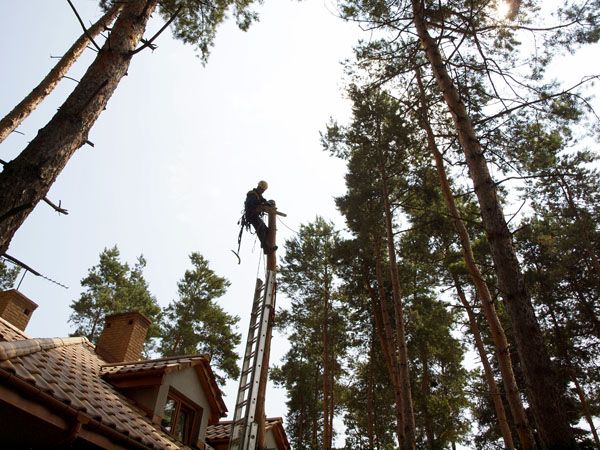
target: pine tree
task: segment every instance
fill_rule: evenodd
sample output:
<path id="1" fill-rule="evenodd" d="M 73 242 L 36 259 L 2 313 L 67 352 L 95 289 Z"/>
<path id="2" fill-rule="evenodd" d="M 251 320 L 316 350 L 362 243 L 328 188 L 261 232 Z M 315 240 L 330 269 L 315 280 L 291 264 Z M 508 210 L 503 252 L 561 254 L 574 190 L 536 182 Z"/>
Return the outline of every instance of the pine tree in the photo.
<path id="1" fill-rule="evenodd" d="M 122 5 L 116 4 L 109 8 L 107 12 L 94 24 L 87 29 L 64 54 L 57 63 L 40 83 L 0 121 L 0 143 L 27 118 L 32 111 L 43 101 L 46 96 L 50 94 L 55 87 L 68 71 L 89 44 L 91 38 L 92 40 L 111 24 L 119 12 Z"/>
<path id="2" fill-rule="evenodd" d="M 72 314 L 68 320 L 77 327 L 72 335 L 84 336 L 89 339 L 92 343 L 96 343 L 102 330 L 104 319 L 107 315 L 124 312 L 135 311 L 143 314 L 150 319 L 152 324 L 146 338 L 146 350 L 151 347 L 153 338 L 157 337 L 160 318 L 160 308 L 155 299 L 149 291 L 147 283 L 143 275 L 143 270 L 146 265 L 145 259 L 140 255 L 132 268 L 126 263 L 121 262 L 119 249 L 115 246 L 110 249 L 106 248 L 99 254 L 99 263 L 88 270 L 88 275 L 81 280 L 81 285 L 84 290 L 78 299 L 71 303 Z"/>
<path id="3" fill-rule="evenodd" d="M 217 299 L 225 294 L 229 281 L 219 276 L 209 268 L 209 263 L 199 252 L 193 252 L 190 257 L 193 268 L 186 271 L 183 277 L 178 283 L 178 299 L 171 302 L 163 311 L 163 321 L 160 333 L 161 340 L 158 351 L 164 356 L 185 355 L 202 353 L 210 355 L 213 367 L 219 371 L 215 374 L 221 384 L 228 378 L 236 379 L 239 375 L 235 347 L 240 343 L 241 335 L 232 330 L 239 321 L 239 317 L 229 315 L 216 303 Z"/>
<path id="4" fill-rule="evenodd" d="M 14 284 L 19 273 L 20 272 L 20 268 L 16 266 L 12 267 L 6 264 L 4 260 L 0 260 L 0 290 L 7 290 L 13 288 Z"/>
<path id="5" fill-rule="evenodd" d="M 128 68 L 145 31 L 148 20 L 157 7 L 162 15 L 169 18 L 167 24 L 172 23 L 175 37 L 185 42 L 195 44 L 203 56 L 207 56 L 218 26 L 225 20 L 229 9 L 233 9 L 233 13 L 241 29 L 247 29 L 257 15 L 248 9 L 254 0 L 218 0 L 207 3 L 194 0 L 131 0 L 124 4 L 105 43 L 95 59 L 73 91 L 48 123 L 16 158 L 6 164 L 0 175 L 0 254 L 5 253 L 14 234 L 37 204 L 46 194 L 75 151 L 87 142 L 89 131 L 106 106 L 121 80 L 127 73 Z M 108 8 L 113 2 L 102 0 L 101 4 Z"/>
<path id="6" fill-rule="evenodd" d="M 314 368 L 315 372 L 309 372 L 309 377 L 319 377 L 319 387 L 314 389 L 314 397 L 308 399 L 312 404 L 310 409 L 314 412 L 315 403 L 320 406 L 320 416 L 313 415 L 305 422 L 298 424 L 298 428 L 308 429 L 310 425 L 314 431 L 318 422 L 322 423 L 319 434 L 310 436 L 309 442 L 318 442 L 322 449 L 331 449 L 333 438 L 333 419 L 340 405 L 339 390 L 338 386 L 342 372 L 341 362 L 346 352 L 345 323 L 344 311 L 339 303 L 339 294 L 336 288 L 336 262 L 335 249 L 340 239 L 332 225 L 318 216 L 313 223 L 302 225 L 296 238 L 285 242 L 286 252 L 280 272 L 280 289 L 288 295 L 292 302 L 291 311 L 279 314 L 278 323 L 290 331 L 289 340 L 293 347 L 286 356 L 286 362 L 280 369 L 276 379 L 285 384 L 296 376 L 292 368 L 300 367 L 303 360 Z"/>

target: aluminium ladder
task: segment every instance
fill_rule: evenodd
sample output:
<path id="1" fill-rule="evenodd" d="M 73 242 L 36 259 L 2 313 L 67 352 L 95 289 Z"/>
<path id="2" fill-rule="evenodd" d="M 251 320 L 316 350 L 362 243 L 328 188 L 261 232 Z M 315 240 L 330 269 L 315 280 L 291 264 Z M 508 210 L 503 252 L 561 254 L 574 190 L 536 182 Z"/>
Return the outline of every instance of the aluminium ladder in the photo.
<path id="1" fill-rule="evenodd" d="M 230 437 L 229 450 L 256 450 L 258 427 L 256 412 L 262 367 L 270 318 L 275 305 L 275 272 L 268 269 L 264 286 L 261 280 L 257 278 L 244 358 L 243 362 Z"/>

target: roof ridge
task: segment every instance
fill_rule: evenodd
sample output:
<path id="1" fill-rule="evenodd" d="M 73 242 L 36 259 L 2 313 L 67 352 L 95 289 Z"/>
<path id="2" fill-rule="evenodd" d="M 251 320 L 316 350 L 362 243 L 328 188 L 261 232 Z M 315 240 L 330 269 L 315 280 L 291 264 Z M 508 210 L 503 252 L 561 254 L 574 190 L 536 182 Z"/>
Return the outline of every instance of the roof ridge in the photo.
<path id="1" fill-rule="evenodd" d="M 200 358 L 204 358 L 210 360 L 209 354 L 203 353 L 204 354 L 183 355 L 167 357 L 154 359 L 150 359 L 135 361 L 129 361 L 113 363 L 102 364 L 100 368 L 122 366 L 137 365 L 160 362 L 174 360 L 183 359 Z"/>
<path id="2" fill-rule="evenodd" d="M 9 360 L 15 357 L 24 356 L 44 350 L 47 350 L 55 348 L 88 343 L 88 340 L 84 337 L 68 337 L 64 338 L 32 338 L 16 341 L 0 342 L 0 361 Z"/>

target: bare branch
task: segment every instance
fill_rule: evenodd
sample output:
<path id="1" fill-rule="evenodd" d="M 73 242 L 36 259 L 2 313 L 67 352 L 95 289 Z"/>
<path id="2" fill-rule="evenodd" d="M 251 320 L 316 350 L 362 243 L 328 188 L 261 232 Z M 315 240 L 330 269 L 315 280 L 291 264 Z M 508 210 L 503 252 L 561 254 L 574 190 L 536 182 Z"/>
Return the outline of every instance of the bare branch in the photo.
<path id="1" fill-rule="evenodd" d="M 132 51 L 130 55 L 134 55 L 139 52 L 148 47 L 154 48 L 152 43 L 175 19 L 183 7 L 183 3 L 175 12 L 165 24 L 160 28 L 156 34 L 152 36 L 149 40 L 142 39 L 143 45 L 137 49 Z"/>
<path id="2" fill-rule="evenodd" d="M 46 197 L 45 196 L 42 200 L 49 205 L 56 211 L 60 214 L 68 215 L 68 210 L 64 208 L 61 207 L 61 203 L 59 200 L 59 205 L 57 205 L 52 202 Z"/>
<path id="3" fill-rule="evenodd" d="M 77 18 L 80 24 L 88 38 L 93 44 L 99 52 L 101 49 L 99 45 L 95 42 L 93 38 L 89 33 L 77 10 L 71 1 L 72 0 L 67 0 L 67 1 L 71 7 Z"/>

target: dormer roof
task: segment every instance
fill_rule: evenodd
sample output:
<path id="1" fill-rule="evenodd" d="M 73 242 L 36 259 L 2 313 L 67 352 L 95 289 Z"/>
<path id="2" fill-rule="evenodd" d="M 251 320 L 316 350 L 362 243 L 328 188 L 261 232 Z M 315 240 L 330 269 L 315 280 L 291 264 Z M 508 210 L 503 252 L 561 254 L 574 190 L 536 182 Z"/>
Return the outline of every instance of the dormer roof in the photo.
<path id="1" fill-rule="evenodd" d="M 101 377 L 117 388 L 123 388 L 147 385 L 160 384 L 164 374 L 191 368 L 195 369 L 202 387 L 211 406 L 210 423 L 216 423 L 227 414 L 227 409 L 213 372 L 210 366 L 210 356 L 206 355 L 190 355 L 124 363 L 106 364 L 101 367 Z"/>

